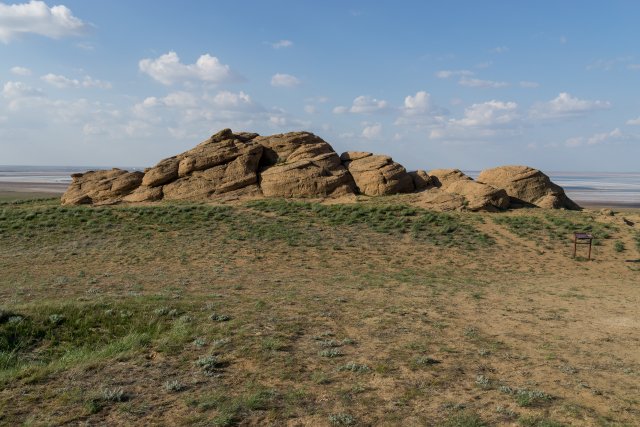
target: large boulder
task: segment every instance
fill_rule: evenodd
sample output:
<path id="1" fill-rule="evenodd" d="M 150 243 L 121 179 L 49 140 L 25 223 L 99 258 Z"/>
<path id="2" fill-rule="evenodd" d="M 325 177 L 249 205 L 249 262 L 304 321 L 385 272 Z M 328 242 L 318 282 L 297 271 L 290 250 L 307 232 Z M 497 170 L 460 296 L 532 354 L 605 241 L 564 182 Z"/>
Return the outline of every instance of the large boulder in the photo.
<path id="1" fill-rule="evenodd" d="M 192 199 L 203 199 L 242 189 L 252 185 L 257 192 L 257 174 L 258 166 L 263 150 L 263 146 L 252 141 L 256 134 L 235 134 L 229 129 L 224 129 L 198 145 L 194 148 L 179 155 L 161 161 L 154 167 L 146 171 L 143 183 L 146 187 L 153 187 L 162 186 L 162 192 L 163 198 L 169 200 Z"/>
<path id="2" fill-rule="evenodd" d="M 130 172 L 115 168 L 111 170 L 89 171 L 85 173 L 72 174 L 72 182 L 62 197 L 61 201 L 63 205 L 96 204 L 103 204 L 116 203 L 122 200 L 123 197 L 130 193 L 141 185 L 143 178 L 143 172 Z"/>
<path id="3" fill-rule="evenodd" d="M 264 148 L 261 164 L 260 179 L 260 187 L 263 194 L 269 197 L 297 197 L 320 196 L 336 196 L 354 194 L 355 185 L 351 176 L 341 163 L 340 158 L 329 144 L 312 133 L 306 132 L 294 132 L 290 133 L 274 135 L 266 137 L 258 137 L 253 140 Z"/>
<path id="4" fill-rule="evenodd" d="M 409 193 L 415 190 L 414 180 L 404 167 L 398 163 L 393 161 L 391 157 L 383 155 L 376 155 L 366 152 L 345 152 L 339 157 L 344 165 L 352 176 L 358 189 L 361 194 L 372 196 L 376 196 L 403 193 Z"/>
<path id="5" fill-rule="evenodd" d="M 429 172 L 432 181 L 435 186 L 448 193 L 457 194 L 462 196 L 467 200 L 466 208 L 473 211 L 483 210 L 488 211 L 495 211 L 509 208 L 510 198 L 504 190 L 495 188 L 489 185 L 477 182 L 457 169 L 437 169 Z"/>
<path id="6" fill-rule="evenodd" d="M 503 166 L 485 170 L 481 172 L 477 179 L 480 182 L 485 183 L 494 187 L 504 189 L 511 199 L 512 204 L 517 205 L 531 206 L 531 205 L 543 208 L 562 208 L 574 210 L 582 209 L 577 204 L 567 197 L 563 189 L 559 186 L 553 183 L 547 175 L 536 169 L 526 166 Z"/>

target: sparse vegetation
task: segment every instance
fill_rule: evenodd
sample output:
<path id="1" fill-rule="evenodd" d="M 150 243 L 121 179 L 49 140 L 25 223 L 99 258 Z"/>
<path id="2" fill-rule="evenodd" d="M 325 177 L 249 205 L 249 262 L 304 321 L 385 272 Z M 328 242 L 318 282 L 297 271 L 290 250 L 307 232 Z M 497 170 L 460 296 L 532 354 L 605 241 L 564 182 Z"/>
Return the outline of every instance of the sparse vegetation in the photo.
<path id="1" fill-rule="evenodd" d="M 634 425 L 638 404 L 632 399 L 637 361 L 628 346 L 633 297 L 638 281 L 637 266 L 617 255 L 616 242 L 624 243 L 626 253 L 640 247 L 640 235 L 587 213 L 523 210 L 500 214 L 436 213 L 381 198 L 345 206 L 273 200 L 218 206 L 188 203 L 158 204 L 153 206 L 59 207 L 56 200 L 0 203 L 0 425 L 50 425 L 112 422 L 116 424 L 277 425 L 292 423 L 347 425 L 435 425 L 472 426 L 517 423 L 524 426 L 550 426 L 604 423 Z M 576 263 L 569 259 L 572 228 L 587 229 L 604 241 L 591 263 Z M 580 335 L 587 327 L 603 332 L 595 340 Z M 537 246 L 530 243 L 531 232 L 540 236 Z M 616 292 L 602 292 L 614 280 Z M 619 328 L 601 322 L 611 318 Z M 501 384 L 519 384 L 521 388 L 508 388 Z"/>

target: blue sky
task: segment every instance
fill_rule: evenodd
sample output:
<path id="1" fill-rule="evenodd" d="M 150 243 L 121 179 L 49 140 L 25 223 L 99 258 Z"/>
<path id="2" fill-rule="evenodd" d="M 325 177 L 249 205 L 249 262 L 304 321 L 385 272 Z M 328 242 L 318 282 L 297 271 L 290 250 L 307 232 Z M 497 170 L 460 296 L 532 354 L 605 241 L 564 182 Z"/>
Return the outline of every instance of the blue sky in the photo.
<path id="1" fill-rule="evenodd" d="M 146 166 L 191 147 L 223 127 L 267 134 L 309 129 L 331 143 L 337 151 L 354 150 L 387 153 L 410 169 L 452 167 L 477 170 L 504 164 L 525 164 L 549 171 L 640 171 L 640 25 L 640 3 L 636 1 L 487 1 L 378 1 L 130 1 L 64 0 L 57 2 L 0 3 L 0 164 L 124 166 Z"/>

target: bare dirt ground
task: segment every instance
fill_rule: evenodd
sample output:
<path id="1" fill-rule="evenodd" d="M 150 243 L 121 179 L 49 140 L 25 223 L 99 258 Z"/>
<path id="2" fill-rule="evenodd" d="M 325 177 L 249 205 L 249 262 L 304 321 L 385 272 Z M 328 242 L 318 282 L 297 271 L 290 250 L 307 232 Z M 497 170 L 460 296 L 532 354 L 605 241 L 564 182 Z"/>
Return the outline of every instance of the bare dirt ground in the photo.
<path id="1" fill-rule="evenodd" d="M 159 208 L 57 208 L 52 201 L 0 206 L 0 309 L 3 358 L 0 365 L 0 423 L 6 425 L 276 425 L 304 426 L 355 425 L 411 426 L 432 425 L 616 426 L 640 424 L 640 248 L 640 215 L 632 209 L 609 217 L 592 211 L 571 213 L 527 209 L 500 214 L 454 213 L 415 225 L 425 211 L 386 214 L 385 206 L 351 212 L 345 221 L 338 205 L 326 208 L 239 204 L 225 208 L 169 204 Z M 593 259 L 587 262 L 585 246 L 573 260 L 569 229 L 595 223 Z M 406 228 L 388 218 L 407 214 Z"/>

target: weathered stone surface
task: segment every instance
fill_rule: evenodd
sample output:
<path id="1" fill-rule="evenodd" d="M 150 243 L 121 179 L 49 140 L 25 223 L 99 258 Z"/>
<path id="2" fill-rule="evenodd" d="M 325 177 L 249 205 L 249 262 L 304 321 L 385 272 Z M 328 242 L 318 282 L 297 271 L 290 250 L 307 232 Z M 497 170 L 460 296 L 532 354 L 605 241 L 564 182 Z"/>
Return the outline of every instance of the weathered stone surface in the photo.
<path id="1" fill-rule="evenodd" d="M 467 200 L 466 208 L 473 211 L 482 210 L 493 211 L 507 209 L 511 200 L 504 190 L 495 188 L 489 185 L 477 182 L 472 179 L 457 169 L 437 169 L 429 172 L 431 179 L 435 186 L 448 193 L 458 194 L 462 196 Z"/>
<path id="2" fill-rule="evenodd" d="M 162 187 L 154 187 L 140 186 L 130 193 L 122 198 L 123 202 L 133 203 L 144 202 L 149 202 L 156 201 L 162 199 L 163 194 Z"/>
<path id="3" fill-rule="evenodd" d="M 343 166 L 338 156 L 329 144 L 312 133 L 304 132 L 294 132 L 292 133 L 275 135 L 268 137 L 257 137 L 254 141 L 264 147 L 263 157 L 261 161 L 263 168 L 260 173 L 260 188 L 265 196 L 286 197 L 313 196 L 336 196 L 354 194 L 355 185 L 351 176 Z"/>
<path id="4" fill-rule="evenodd" d="M 72 182 L 67 190 L 62 196 L 61 201 L 63 205 L 92 204 L 101 204 L 121 201 L 122 197 L 131 192 L 141 184 L 143 177 L 143 172 L 128 172 L 124 170 L 116 169 L 111 170 L 91 171 L 81 174 L 72 174 Z"/>
<path id="5" fill-rule="evenodd" d="M 445 211 L 462 210 L 466 209 L 467 201 L 465 197 L 458 194 L 446 192 L 436 187 L 432 187 L 427 190 L 416 193 L 403 195 L 401 200 L 414 206 L 430 210 Z"/>
<path id="6" fill-rule="evenodd" d="M 72 175 L 73 181 L 61 199 L 63 204 L 103 204 L 152 202 L 158 200 L 233 200 L 250 197 L 332 197 L 335 202 L 342 196 L 353 196 L 357 194 L 376 196 L 416 192 L 417 204 L 443 210 L 453 209 L 490 210 L 505 209 L 511 201 L 546 207 L 578 208 L 564 194 L 561 188 L 550 182 L 548 177 L 535 169 L 513 166 L 484 171 L 478 183 L 456 169 L 408 172 L 390 157 L 366 152 L 347 152 L 339 156 L 327 142 L 310 132 L 293 132 L 262 137 L 257 134 L 245 132 L 234 133 L 229 129 L 223 129 L 192 149 L 161 161 L 144 172 L 129 172 L 117 169 Z M 500 189 L 488 184 L 496 181 Z"/>
<path id="7" fill-rule="evenodd" d="M 551 181 L 548 176 L 536 169 L 525 166 L 504 166 L 482 171 L 477 181 L 488 184 L 494 187 L 504 189 L 511 199 L 512 204 L 521 205 L 532 205 L 544 208 L 563 208 L 577 210 L 581 209 L 577 204 L 567 197 L 563 189 Z"/>
<path id="8" fill-rule="evenodd" d="M 412 171 L 408 172 L 412 179 L 414 185 L 415 191 L 422 191 L 432 187 L 433 185 L 431 181 L 431 178 L 426 171 L 422 170 L 418 170 L 416 171 Z"/>
<path id="9" fill-rule="evenodd" d="M 414 191 L 414 181 L 403 166 L 398 163 L 393 161 L 391 157 L 382 155 L 373 155 L 372 153 L 358 152 L 345 152 L 340 157 L 344 165 L 352 176 L 359 191 L 362 194 L 373 196 L 387 195 L 401 193 L 408 193 Z"/>

